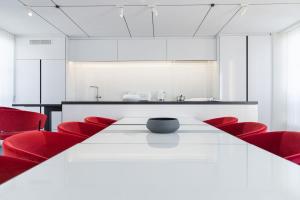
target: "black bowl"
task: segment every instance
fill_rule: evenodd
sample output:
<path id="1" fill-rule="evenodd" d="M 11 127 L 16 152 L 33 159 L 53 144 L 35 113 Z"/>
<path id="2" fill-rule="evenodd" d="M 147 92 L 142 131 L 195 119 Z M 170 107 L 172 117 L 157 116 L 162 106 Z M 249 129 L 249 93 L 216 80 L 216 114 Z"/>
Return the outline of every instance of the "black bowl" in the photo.
<path id="1" fill-rule="evenodd" d="M 152 132 L 155 133 L 172 133 L 178 130 L 180 126 L 179 123 L 178 119 L 174 118 L 151 118 L 149 119 L 148 119 L 146 127 Z"/>

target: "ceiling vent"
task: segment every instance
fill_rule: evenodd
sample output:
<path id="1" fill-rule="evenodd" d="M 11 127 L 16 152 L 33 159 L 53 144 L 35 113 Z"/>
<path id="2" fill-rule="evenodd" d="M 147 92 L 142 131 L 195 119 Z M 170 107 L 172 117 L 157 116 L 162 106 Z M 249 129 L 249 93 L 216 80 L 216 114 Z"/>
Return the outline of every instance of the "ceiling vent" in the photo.
<path id="1" fill-rule="evenodd" d="M 51 40 L 29 40 L 29 44 L 32 45 L 51 45 Z"/>

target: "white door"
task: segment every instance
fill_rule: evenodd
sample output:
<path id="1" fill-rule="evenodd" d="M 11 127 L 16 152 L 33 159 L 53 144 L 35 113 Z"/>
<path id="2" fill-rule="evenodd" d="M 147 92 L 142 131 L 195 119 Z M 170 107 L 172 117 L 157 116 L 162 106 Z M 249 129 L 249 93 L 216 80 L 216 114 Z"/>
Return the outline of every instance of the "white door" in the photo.
<path id="1" fill-rule="evenodd" d="M 42 60 L 42 70 L 41 74 L 42 74 L 41 78 L 42 82 L 42 103 L 45 104 L 59 104 L 62 102 L 61 101 L 65 100 L 65 61 L 63 60 Z"/>
<path id="2" fill-rule="evenodd" d="M 226 101 L 246 101 L 246 36 L 222 36 L 220 39 L 220 74 L 221 100 Z"/>
<path id="3" fill-rule="evenodd" d="M 40 60 L 16 60 L 15 82 L 15 94 L 14 103 L 21 104 L 39 104 L 40 102 Z"/>
<path id="4" fill-rule="evenodd" d="M 269 126 L 271 125 L 272 86 L 272 41 L 271 36 L 249 36 L 249 101 L 258 101 L 259 105 L 258 106 L 259 116 L 258 120 Z"/>

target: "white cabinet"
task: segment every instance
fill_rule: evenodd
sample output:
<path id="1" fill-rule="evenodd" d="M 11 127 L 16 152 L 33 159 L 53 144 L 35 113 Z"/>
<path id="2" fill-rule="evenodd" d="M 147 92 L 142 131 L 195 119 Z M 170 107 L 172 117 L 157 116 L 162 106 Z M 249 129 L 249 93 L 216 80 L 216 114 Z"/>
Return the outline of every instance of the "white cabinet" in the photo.
<path id="1" fill-rule="evenodd" d="M 41 98 L 42 96 L 41 103 L 44 104 L 60 104 L 65 98 L 65 60 L 42 60 L 41 77 L 42 93 Z"/>
<path id="2" fill-rule="evenodd" d="M 150 39 L 146 40 L 119 40 L 118 43 L 118 60 L 122 61 L 133 60 L 166 60 L 166 41 L 164 40 L 153 39 Z"/>
<path id="3" fill-rule="evenodd" d="M 115 40 L 69 40 L 69 60 L 72 61 L 113 61 L 117 60 L 117 41 Z"/>
<path id="4" fill-rule="evenodd" d="M 217 47 L 216 40 L 215 38 L 205 38 L 201 39 L 168 39 L 167 42 L 167 60 L 216 60 L 217 50 L 216 52 Z"/>
<path id="5" fill-rule="evenodd" d="M 149 38 L 145 39 L 122 39 L 118 40 L 74 39 L 69 40 L 68 45 L 68 61 L 84 61 L 88 62 L 103 61 L 137 61 L 152 60 L 156 61 L 163 60 L 217 60 L 217 46 L 215 38 L 180 39 L 158 39 Z"/>
<path id="6" fill-rule="evenodd" d="M 40 102 L 40 60 L 16 60 L 15 81 L 15 92 L 14 103 L 25 104 L 39 104 Z"/>
<path id="7" fill-rule="evenodd" d="M 221 100 L 226 101 L 246 101 L 246 91 L 247 93 L 246 86 L 246 36 L 222 36 L 220 39 L 220 80 L 220 84 Z"/>
<path id="8" fill-rule="evenodd" d="M 15 82 L 15 103 L 20 104 L 55 104 L 60 102 L 65 99 L 65 50 L 66 42 L 64 37 L 34 37 L 18 36 L 16 39 L 16 59 Z"/>
<path id="9" fill-rule="evenodd" d="M 41 38 L 33 37 L 23 37 L 19 36 L 17 37 L 16 38 L 16 59 L 65 59 L 65 38 L 61 37 L 50 37 L 52 38 L 44 37 L 39 37 Z"/>
<path id="10" fill-rule="evenodd" d="M 272 84 L 272 45 L 271 36 L 267 35 L 268 36 L 249 36 L 249 46 L 248 44 L 249 50 L 248 49 L 249 57 L 249 65 L 248 69 L 249 85 L 249 101 L 258 101 L 259 121 L 266 124 L 270 126 L 271 124 L 271 106 Z"/>
<path id="11" fill-rule="evenodd" d="M 51 114 L 51 131 L 57 131 L 57 127 L 62 121 L 62 112 L 57 111 L 53 111 Z"/>

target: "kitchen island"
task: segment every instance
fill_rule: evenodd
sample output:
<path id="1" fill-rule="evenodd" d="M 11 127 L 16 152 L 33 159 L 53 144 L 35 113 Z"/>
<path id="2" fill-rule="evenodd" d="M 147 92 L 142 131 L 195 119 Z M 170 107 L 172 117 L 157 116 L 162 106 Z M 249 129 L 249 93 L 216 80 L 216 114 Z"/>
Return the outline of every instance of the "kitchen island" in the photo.
<path id="1" fill-rule="evenodd" d="M 81 121 L 88 116 L 100 116 L 118 119 L 125 117 L 136 117 L 140 116 L 155 117 L 182 117 L 191 116 L 201 120 L 223 116 L 236 116 L 241 121 L 258 121 L 258 102 L 240 101 L 182 101 L 184 102 L 168 101 L 161 102 L 153 101 L 134 102 L 114 101 L 62 101 L 62 121 Z"/>

